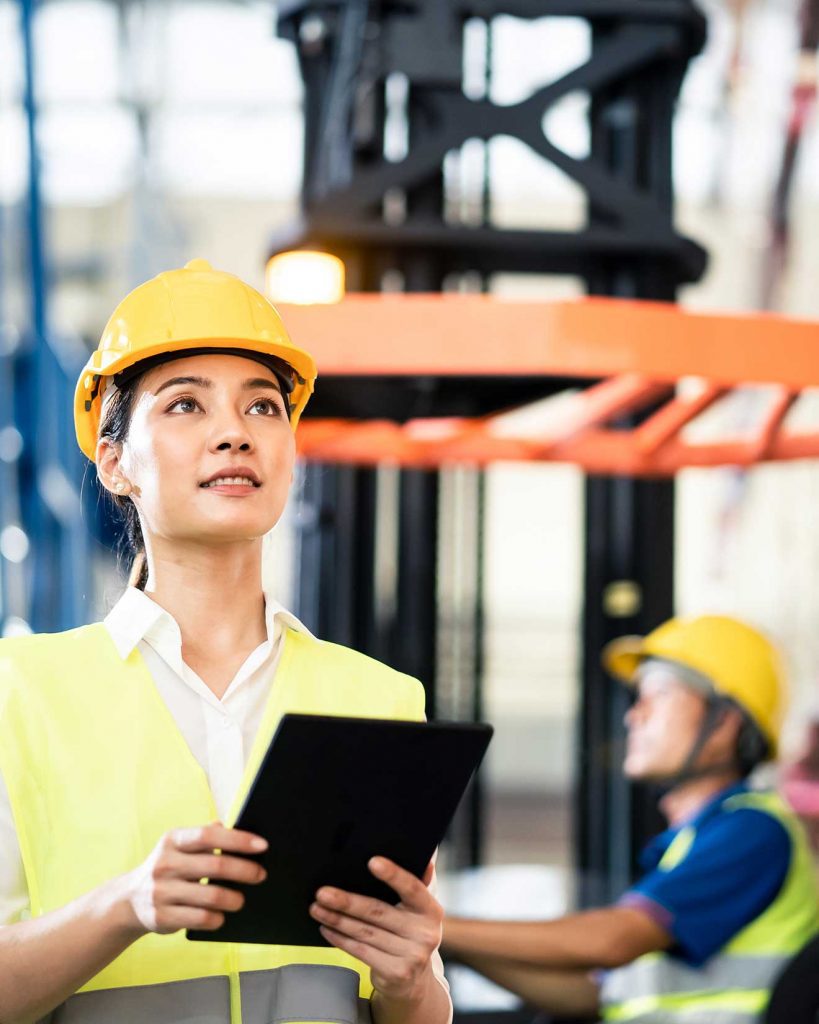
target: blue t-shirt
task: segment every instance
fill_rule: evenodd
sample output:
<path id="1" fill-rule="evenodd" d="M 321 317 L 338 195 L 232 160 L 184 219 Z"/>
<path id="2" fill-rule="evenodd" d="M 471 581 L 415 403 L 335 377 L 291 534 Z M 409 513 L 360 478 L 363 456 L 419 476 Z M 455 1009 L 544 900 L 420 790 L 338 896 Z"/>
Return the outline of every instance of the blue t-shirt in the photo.
<path id="1" fill-rule="evenodd" d="M 739 783 L 721 792 L 690 820 L 662 833 L 649 843 L 641 855 L 641 865 L 648 873 L 620 899 L 620 904 L 642 909 L 674 937 L 675 943 L 669 951 L 691 966 L 699 967 L 769 906 L 777 895 L 787 875 L 791 856 L 791 840 L 785 827 L 769 813 L 748 807 L 727 810 L 723 805 L 728 798 L 748 791 L 747 784 Z M 659 867 L 659 862 L 682 828 L 696 827 L 696 836 L 686 855 L 677 865 L 667 870 Z"/>

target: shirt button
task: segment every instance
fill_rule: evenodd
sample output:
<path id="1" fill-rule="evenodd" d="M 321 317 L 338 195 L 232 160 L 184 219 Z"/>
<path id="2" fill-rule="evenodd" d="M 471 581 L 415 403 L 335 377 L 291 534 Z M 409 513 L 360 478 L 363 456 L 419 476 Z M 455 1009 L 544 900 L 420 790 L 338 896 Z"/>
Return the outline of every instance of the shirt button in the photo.
<path id="1" fill-rule="evenodd" d="M 232 727 L 233 723 L 231 719 L 227 716 L 222 717 L 223 728 L 228 729 Z"/>

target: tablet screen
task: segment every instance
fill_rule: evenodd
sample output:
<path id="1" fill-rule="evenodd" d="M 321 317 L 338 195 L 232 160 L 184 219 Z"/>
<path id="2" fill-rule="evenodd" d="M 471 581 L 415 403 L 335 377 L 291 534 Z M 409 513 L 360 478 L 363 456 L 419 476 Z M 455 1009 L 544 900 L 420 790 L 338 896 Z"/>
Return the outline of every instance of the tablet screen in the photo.
<path id="1" fill-rule="evenodd" d="M 370 873 L 366 865 L 373 855 L 384 855 L 421 878 L 436 848 L 440 844 L 468 784 L 486 750 L 493 730 L 486 724 L 424 723 L 328 716 L 284 715 L 235 825 L 265 837 L 270 847 L 257 858 L 269 872 L 266 880 L 257 886 L 238 886 L 247 896 L 242 910 L 227 914 L 224 926 L 213 932 L 188 931 L 191 940 L 327 946 L 308 910 L 317 889 L 326 884 L 396 904 L 398 895 Z"/>

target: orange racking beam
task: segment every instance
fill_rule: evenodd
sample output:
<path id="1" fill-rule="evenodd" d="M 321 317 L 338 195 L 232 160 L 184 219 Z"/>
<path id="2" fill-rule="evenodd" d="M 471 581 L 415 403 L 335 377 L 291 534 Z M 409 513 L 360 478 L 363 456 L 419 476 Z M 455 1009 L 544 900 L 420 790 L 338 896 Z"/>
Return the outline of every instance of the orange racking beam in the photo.
<path id="1" fill-rule="evenodd" d="M 819 324 L 771 314 L 711 314 L 691 312 L 669 303 L 597 298 L 549 302 L 506 300 L 484 295 L 403 295 L 352 294 L 336 305 L 279 306 L 281 314 L 293 337 L 316 356 L 321 375 L 522 375 L 602 377 L 634 371 L 654 380 L 674 382 L 685 376 L 698 376 L 723 385 L 779 383 L 796 389 L 819 385 Z"/>
<path id="2" fill-rule="evenodd" d="M 316 355 L 320 376 L 512 376 L 605 378 L 573 398 L 562 422 L 542 437 L 514 436 L 498 429 L 497 418 L 416 420 L 403 425 L 389 421 L 305 420 L 299 430 L 300 454 L 309 459 L 370 464 L 387 461 L 416 468 L 462 462 L 484 466 L 498 460 L 554 460 L 574 462 L 588 472 L 643 476 L 668 476 L 685 467 L 728 464 L 748 466 L 763 460 L 819 457 L 819 433 L 794 433 L 783 430 L 784 420 L 803 388 L 819 385 L 819 324 L 765 314 L 732 316 L 690 313 L 670 304 L 595 298 L 553 303 L 505 301 L 482 295 L 355 295 L 334 306 L 282 307 L 282 314 L 294 337 Z M 778 385 L 772 400 L 754 434 L 707 443 L 691 443 L 682 438 L 683 427 L 733 388 L 751 384 Z M 636 429 L 608 429 L 613 421 L 657 403 L 671 392 L 669 399 Z M 672 393 L 681 377 L 698 377 L 701 386 L 694 392 Z"/>
<path id="3" fill-rule="evenodd" d="M 677 395 L 633 431 L 633 439 L 638 451 L 647 456 L 657 452 L 661 446 L 675 436 L 693 419 L 729 391 L 726 387 L 713 384 L 705 384 L 694 395 Z"/>

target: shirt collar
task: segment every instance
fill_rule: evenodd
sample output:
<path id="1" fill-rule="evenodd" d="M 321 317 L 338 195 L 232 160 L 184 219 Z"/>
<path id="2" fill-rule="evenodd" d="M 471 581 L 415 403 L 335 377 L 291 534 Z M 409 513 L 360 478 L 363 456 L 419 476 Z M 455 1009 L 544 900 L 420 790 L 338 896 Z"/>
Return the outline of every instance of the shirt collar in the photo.
<path id="1" fill-rule="evenodd" d="M 707 803 L 693 814 L 689 819 L 682 823 L 679 827 L 698 826 L 721 811 L 723 804 L 730 798 L 741 793 L 747 792 L 749 788 L 747 780 L 742 779 L 717 792 Z"/>
<path id="2" fill-rule="evenodd" d="M 104 623 L 121 658 L 126 660 L 139 642 L 145 640 L 155 642 L 169 641 L 179 648 L 181 658 L 181 635 L 178 625 L 173 616 L 142 591 L 133 587 L 128 587 L 105 618 Z M 274 643 L 283 628 L 290 628 L 312 637 L 311 633 L 303 623 L 270 594 L 265 593 L 265 615 L 268 643 Z"/>
<path id="3" fill-rule="evenodd" d="M 747 780 L 740 780 L 718 792 L 702 807 L 695 812 L 692 816 L 676 825 L 665 830 L 649 841 L 640 853 L 639 860 L 640 866 L 647 871 L 656 867 L 671 844 L 682 829 L 689 827 L 699 827 L 707 820 L 718 814 L 726 800 L 735 795 L 749 791 Z"/>

